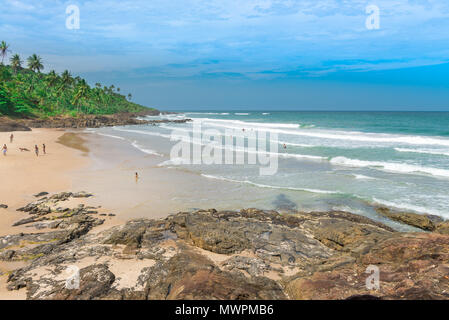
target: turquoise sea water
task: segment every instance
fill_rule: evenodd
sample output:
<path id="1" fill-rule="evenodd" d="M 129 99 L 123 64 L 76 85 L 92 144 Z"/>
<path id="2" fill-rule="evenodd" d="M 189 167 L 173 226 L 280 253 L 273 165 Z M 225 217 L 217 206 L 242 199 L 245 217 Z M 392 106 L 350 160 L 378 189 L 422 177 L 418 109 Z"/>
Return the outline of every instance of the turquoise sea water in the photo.
<path id="1" fill-rule="evenodd" d="M 192 171 L 208 179 L 222 180 L 237 185 L 251 185 L 251 194 L 238 194 L 243 206 L 254 206 L 275 208 L 288 207 L 303 210 L 327 209 L 332 208 L 364 213 L 374 204 L 380 204 L 421 213 L 427 213 L 449 218 L 449 112 L 308 112 L 238 111 L 189 112 L 152 118 L 166 118 L 175 119 L 192 118 L 193 122 L 177 124 L 170 123 L 153 126 L 134 126 L 98 129 L 98 133 L 128 141 L 144 153 L 162 158 L 159 166 Z M 202 130 L 213 129 L 225 136 L 225 130 L 233 129 L 237 132 L 263 130 L 270 134 L 276 134 L 278 139 L 278 169 L 276 174 L 271 176 L 261 176 L 257 165 L 182 164 L 169 159 L 170 149 L 176 141 L 170 141 L 170 135 L 175 129 L 190 134 L 194 125 L 201 124 Z M 202 146 L 208 141 L 196 141 Z M 263 197 L 257 198 L 258 189 Z M 249 198 L 254 203 L 245 203 Z M 218 194 L 216 201 L 221 201 Z"/>

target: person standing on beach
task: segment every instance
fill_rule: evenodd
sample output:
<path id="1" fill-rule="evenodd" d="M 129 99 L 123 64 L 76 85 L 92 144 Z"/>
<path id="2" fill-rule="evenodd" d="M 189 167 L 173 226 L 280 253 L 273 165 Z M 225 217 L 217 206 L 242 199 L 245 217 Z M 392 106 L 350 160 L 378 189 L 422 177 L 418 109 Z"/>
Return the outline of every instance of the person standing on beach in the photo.
<path id="1" fill-rule="evenodd" d="M 35 152 L 36 156 L 39 156 L 39 149 L 37 145 L 35 145 Z"/>
<path id="2" fill-rule="evenodd" d="M 2 148 L 3 155 L 6 156 L 7 151 L 7 147 L 5 143 L 4 146 Z"/>
<path id="3" fill-rule="evenodd" d="M 10 136 L 10 143 L 13 143 L 14 136 L 12 133 Z"/>
<path id="4" fill-rule="evenodd" d="M 43 153 L 44 154 L 46 154 L 46 145 L 44 144 L 42 145 Z"/>
<path id="5" fill-rule="evenodd" d="M 135 176 L 136 184 L 138 182 L 139 178 L 139 176 L 137 172 L 135 172 Z"/>

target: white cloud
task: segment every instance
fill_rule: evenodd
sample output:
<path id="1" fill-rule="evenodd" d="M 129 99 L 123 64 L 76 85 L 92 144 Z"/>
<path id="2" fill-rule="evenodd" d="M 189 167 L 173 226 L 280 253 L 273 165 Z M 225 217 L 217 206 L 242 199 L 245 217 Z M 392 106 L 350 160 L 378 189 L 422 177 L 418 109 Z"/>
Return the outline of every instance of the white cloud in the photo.
<path id="1" fill-rule="evenodd" d="M 249 66 L 251 70 L 268 70 L 280 67 L 287 70 L 302 66 L 309 68 L 320 66 L 323 61 L 358 59 L 388 61 L 403 58 L 409 61 L 433 61 L 437 63 L 442 60 L 449 49 L 449 2 L 445 0 L 378 0 L 374 1 L 362 0 L 343 1 L 333 0 L 170 0 L 122 0 L 75 1 L 81 9 L 81 29 L 75 33 L 65 29 L 65 7 L 71 2 L 60 0 L 7 0 L 6 5 L 0 13 L 0 30 L 16 48 L 29 47 L 29 51 L 39 51 L 50 58 L 58 56 L 70 56 L 75 69 L 84 69 L 86 65 L 95 68 L 113 68 L 118 65 L 136 65 L 147 66 L 154 59 L 165 56 L 172 61 L 191 61 L 208 58 L 233 62 L 220 63 L 224 70 L 231 71 Z M 375 31 L 365 30 L 365 6 L 373 3 L 380 7 L 381 29 Z M 369 70 L 371 65 L 354 66 Z M 197 73 L 202 73 L 204 68 L 196 66 Z M 327 70 L 332 71 L 339 67 L 330 65 Z"/>

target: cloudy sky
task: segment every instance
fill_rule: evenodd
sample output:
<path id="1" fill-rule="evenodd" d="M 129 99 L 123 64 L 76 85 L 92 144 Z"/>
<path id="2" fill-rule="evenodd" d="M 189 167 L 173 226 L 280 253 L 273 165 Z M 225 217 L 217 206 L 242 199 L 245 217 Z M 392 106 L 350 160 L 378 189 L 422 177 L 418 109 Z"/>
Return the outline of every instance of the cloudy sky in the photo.
<path id="1" fill-rule="evenodd" d="M 168 110 L 196 109 L 345 110 L 449 110 L 449 0 L 171 0 L 97 0 L 93 1 L 25 0 L 0 0 L 0 39 L 10 43 L 12 53 L 20 53 L 23 58 L 35 52 L 44 59 L 45 71 L 70 69 L 73 74 L 83 76 L 91 83 L 113 84 L 124 92 L 131 92 L 136 102 Z M 66 7 L 74 4 L 80 9 L 80 29 L 66 28 Z M 379 7 L 380 29 L 368 29 L 365 23 L 370 14 L 365 10 L 370 4 Z"/>

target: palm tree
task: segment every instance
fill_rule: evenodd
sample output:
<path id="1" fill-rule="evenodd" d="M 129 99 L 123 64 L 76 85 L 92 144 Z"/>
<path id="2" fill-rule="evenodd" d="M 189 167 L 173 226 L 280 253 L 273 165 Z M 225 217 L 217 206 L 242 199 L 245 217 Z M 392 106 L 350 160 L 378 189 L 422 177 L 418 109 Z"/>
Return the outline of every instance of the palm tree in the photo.
<path id="1" fill-rule="evenodd" d="M 69 71 L 67 70 L 65 70 L 61 75 L 63 85 L 66 86 L 70 85 L 71 84 L 73 80 Z"/>
<path id="2" fill-rule="evenodd" d="M 12 68 L 16 74 L 17 70 L 21 68 L 22 61 L 21 60 L 19 54 L 14 54 L 10 60 Z"/>
<path id="3" fill-rule="evenodd" d="M 42 63 L 42 59 L 38 56 L 35 54 L 34 54 L 28 58 L 27 61 L 29 69 L 36 71 L 37 70 L 39 74 L 40 72 L 40 70 L 44 69 L 44 67 Z"/>
<path id="4" fill-rule="evenodd" d="M 51 70 L 47 76 L 48 85 L 51 87 L 53 87 L 56 82 L 57 82 L 58 78 L 58 76 L 54 70 Z"/>
<path id="5" fill-rule="evenodd" d="M 89 87 L 87 83 L 84 79 L 81 79 L 78 83 L 77 85 L 75 97 L 74 95 L 72 102 L 74 105 L 78 105 L 79 108 L 79 104 L 78 104 L 81 99 L 87 97 L 87 92 L 88 94 Z M 79 109 L 78 107 L 78 111 L 79 113 Z"/>
<path id="6" fill-rule="evenodd" d="M 72 84 L 73 80 L 69 71 L 67 70 L 65 70 L 61 75 L 61 83 L 58 89 L 58 92 L 61 93 L 68 87 Z"/>
<path id="7" fill-rule="evenodd" d="M 3 65 L 4 58 L 5 58 L 9 50 L 9 45 L 4 41 L 3 40 L 0 44 L 0 54 L 2 57 L 2 59 L 1 64 Z"/>
<path id="8" fill-rule="evenodd" d="M 99 82 L 95 83 L 95 87 L 99 89 L 100 89 L 102 85 L 100 84 L 102 83 L 97 83 Z"/>

